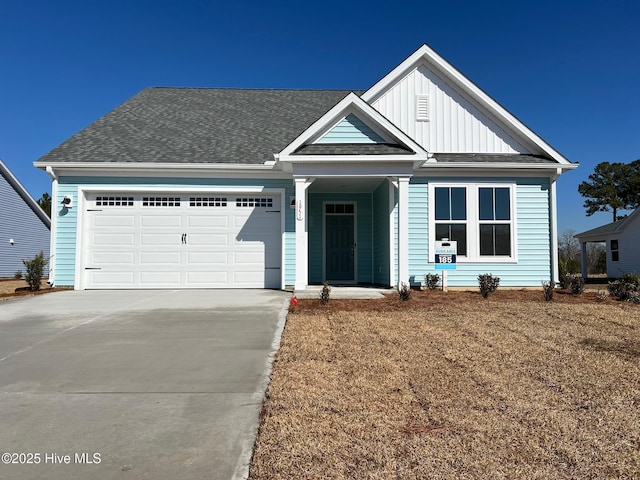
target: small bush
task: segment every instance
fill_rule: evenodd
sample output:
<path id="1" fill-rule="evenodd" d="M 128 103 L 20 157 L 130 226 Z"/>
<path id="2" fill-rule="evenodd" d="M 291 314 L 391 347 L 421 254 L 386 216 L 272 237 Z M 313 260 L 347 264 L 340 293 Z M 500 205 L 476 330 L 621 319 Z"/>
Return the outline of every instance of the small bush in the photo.
<path id="1" fill-rule="evenodd" d="M 613 282 L 609 282 L 608 286 L 608 290 L 611 296 L 620 301 L 625 301 L 640 304 L 640 275 L 634 272 L 635 273 L 624 274 L 622 278 Z"/>
<path id="2" fill-rule="evenodd" d="M 543 292 L 545 301 L 549 302 L 553 300 L 553 296 L 555 290 L 553 282 L 549 281 L 543 281 L 542 284 Z"/>
<path id="3" fill-rule="evenodd" d="M 17 270 L 14 275 L 14 279 L 19 280 L 23 278 L 23 273 L 21 270 Z"/>
<path id="4" fill-rule="evenodd" d="M 580 272 L 580 262 L 571 259 L 565 258 L 561 258 L 558 260 L 559 274 L 559 280 L 560 288 L 565 289 L 571 288 L 569 284 L 572 275 Z"/>
<path id="5" fill-rule="evenodd" d="M 492 293 L 496 291 L 499 285 L 500 281 L 500 277 L 495 277 L 489 273 L 478 275 L 478 279 L 480 292 L 485 300 Z"/>
<path id="6" fill-rule="evenodd" d="M 399 287 L 398 292 L 400 300 L 405 301 L 409 301 L 411 296 L 411 292 L 410 285 L 407 283 L 402 282 Z"/>
<path id="7" fill-rule="evenodd" d="M 607 296 L 606 292 L 599 290 L 598 290 L 596 298 L 597 301 L 602 302 L 606 300 Z"/>
<path id="8" fill-rule="evenodd" d="M 331 288 L 328 283 L 328 282 L 324 281 L 323 286 L 320 297 L 320 301 L 321 305 L 328 305 L 330 300 L 330 294 Z"/>
<path id="9" fill-rule="evenodd" d="M 585 282 L 580 274 L 572 274 L 568 276 L 569 288 L 574 295 L 579 295 L 583 293 L 584 289 Z"/>
<path id="10" fill-rule="evenodd" d="M 32 291 L 36 291 L 40 290 L 41 281 L 44 273 L 44 268 L 47 264 L 48 260 L 44 258 L 44 254 L 42 250 L 40 253 L 35 256 L 33 260 L 22 260 L 26 268 L 26 275 L 25 279 L 29 285 Z"/>
<path id="11" fill-rule="evenodd" d="M 440 281 L 440 276 L 437 274 L 432 274 L 430 273 L 425 275 L 425 283 L 426 287 L 430 290 L 434 290 L 437 288 Z"/>

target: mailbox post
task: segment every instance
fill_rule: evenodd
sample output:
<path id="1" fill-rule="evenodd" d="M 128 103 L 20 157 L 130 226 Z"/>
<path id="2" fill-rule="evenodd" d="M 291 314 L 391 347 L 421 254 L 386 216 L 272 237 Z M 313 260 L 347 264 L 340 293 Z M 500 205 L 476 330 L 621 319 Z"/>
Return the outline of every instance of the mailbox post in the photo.
<path id="1" fill-rule="evenodd" d="M 442 270 L 442 289 L 446 292 L 448 288 L 447 281 L 448 283 L 448 270 L 456 270 L 457 260 L 457 242 L 444 239 L 440 241 L 435 241 L 435 266 L 436 270 Z"/>

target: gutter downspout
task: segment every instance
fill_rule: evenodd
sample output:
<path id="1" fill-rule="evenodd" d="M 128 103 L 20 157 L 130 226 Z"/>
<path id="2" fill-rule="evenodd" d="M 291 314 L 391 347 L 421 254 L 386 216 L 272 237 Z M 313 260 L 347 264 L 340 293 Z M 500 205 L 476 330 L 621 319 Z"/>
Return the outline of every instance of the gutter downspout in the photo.
<path id="1" fill-rule="evenodd" d="M 562 173 L 562 169 L 558 168 L 555 175 L 550 177 L 551 182 L 550 189 L 550 217 L 551 252 L 552 276 L 551 281 L 554 286 L 559 283 L 558 250 L 558 238 L 557 215 L 557 193 L 556 184 L 557 180 Z"/>
<path id="2" fill-rule="evenodd" d="M 55 286 L 56 255 L 57 218 L 58 218 L 56 206 L 57 206 L 58 190 L 58 178 L 51 166 L 47 166 L 46 171 L 52 179 L 51 219 L 50 244 L 49 273 L 49 278 L 48 282 L 51 286 Z"/>

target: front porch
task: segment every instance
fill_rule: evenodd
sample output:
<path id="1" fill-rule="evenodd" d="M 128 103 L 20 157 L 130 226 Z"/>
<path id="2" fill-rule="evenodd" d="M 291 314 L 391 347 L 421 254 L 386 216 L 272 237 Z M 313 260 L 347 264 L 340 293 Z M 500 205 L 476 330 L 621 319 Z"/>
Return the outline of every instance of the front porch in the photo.
<path id="1" fill-rule="evenodd" d="M 366 177 L 296 178 L 295 214 L 296 250 L 296 293 L 315 285 L 320 285 L 326 281 L 331 285 L 350 286 L 360 285 L 390 287 L 408 281 L 407 234 L 401 231 L 408 231 L 408 202 L 398 202 L 402 196 L 408 196 L 409 177 L 397 178 L 376 176 Z"/>

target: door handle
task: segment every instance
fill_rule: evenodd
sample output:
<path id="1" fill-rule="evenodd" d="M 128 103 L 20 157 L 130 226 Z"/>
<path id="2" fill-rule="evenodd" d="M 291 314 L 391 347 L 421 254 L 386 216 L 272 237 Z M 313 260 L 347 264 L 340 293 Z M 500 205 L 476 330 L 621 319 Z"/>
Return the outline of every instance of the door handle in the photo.
<path id="1" fill-rule="evenodd" d="M 354 257 L 356 244 L 354 243 L 352 243 L 351 248 L 351 256 Z"/>
<path id="2" fill-rule="evenodd" d="M 185 233 L 182 234 L 181 242 L 182 244 L 186 244 L 187 242 L 187 234 Z"/>

